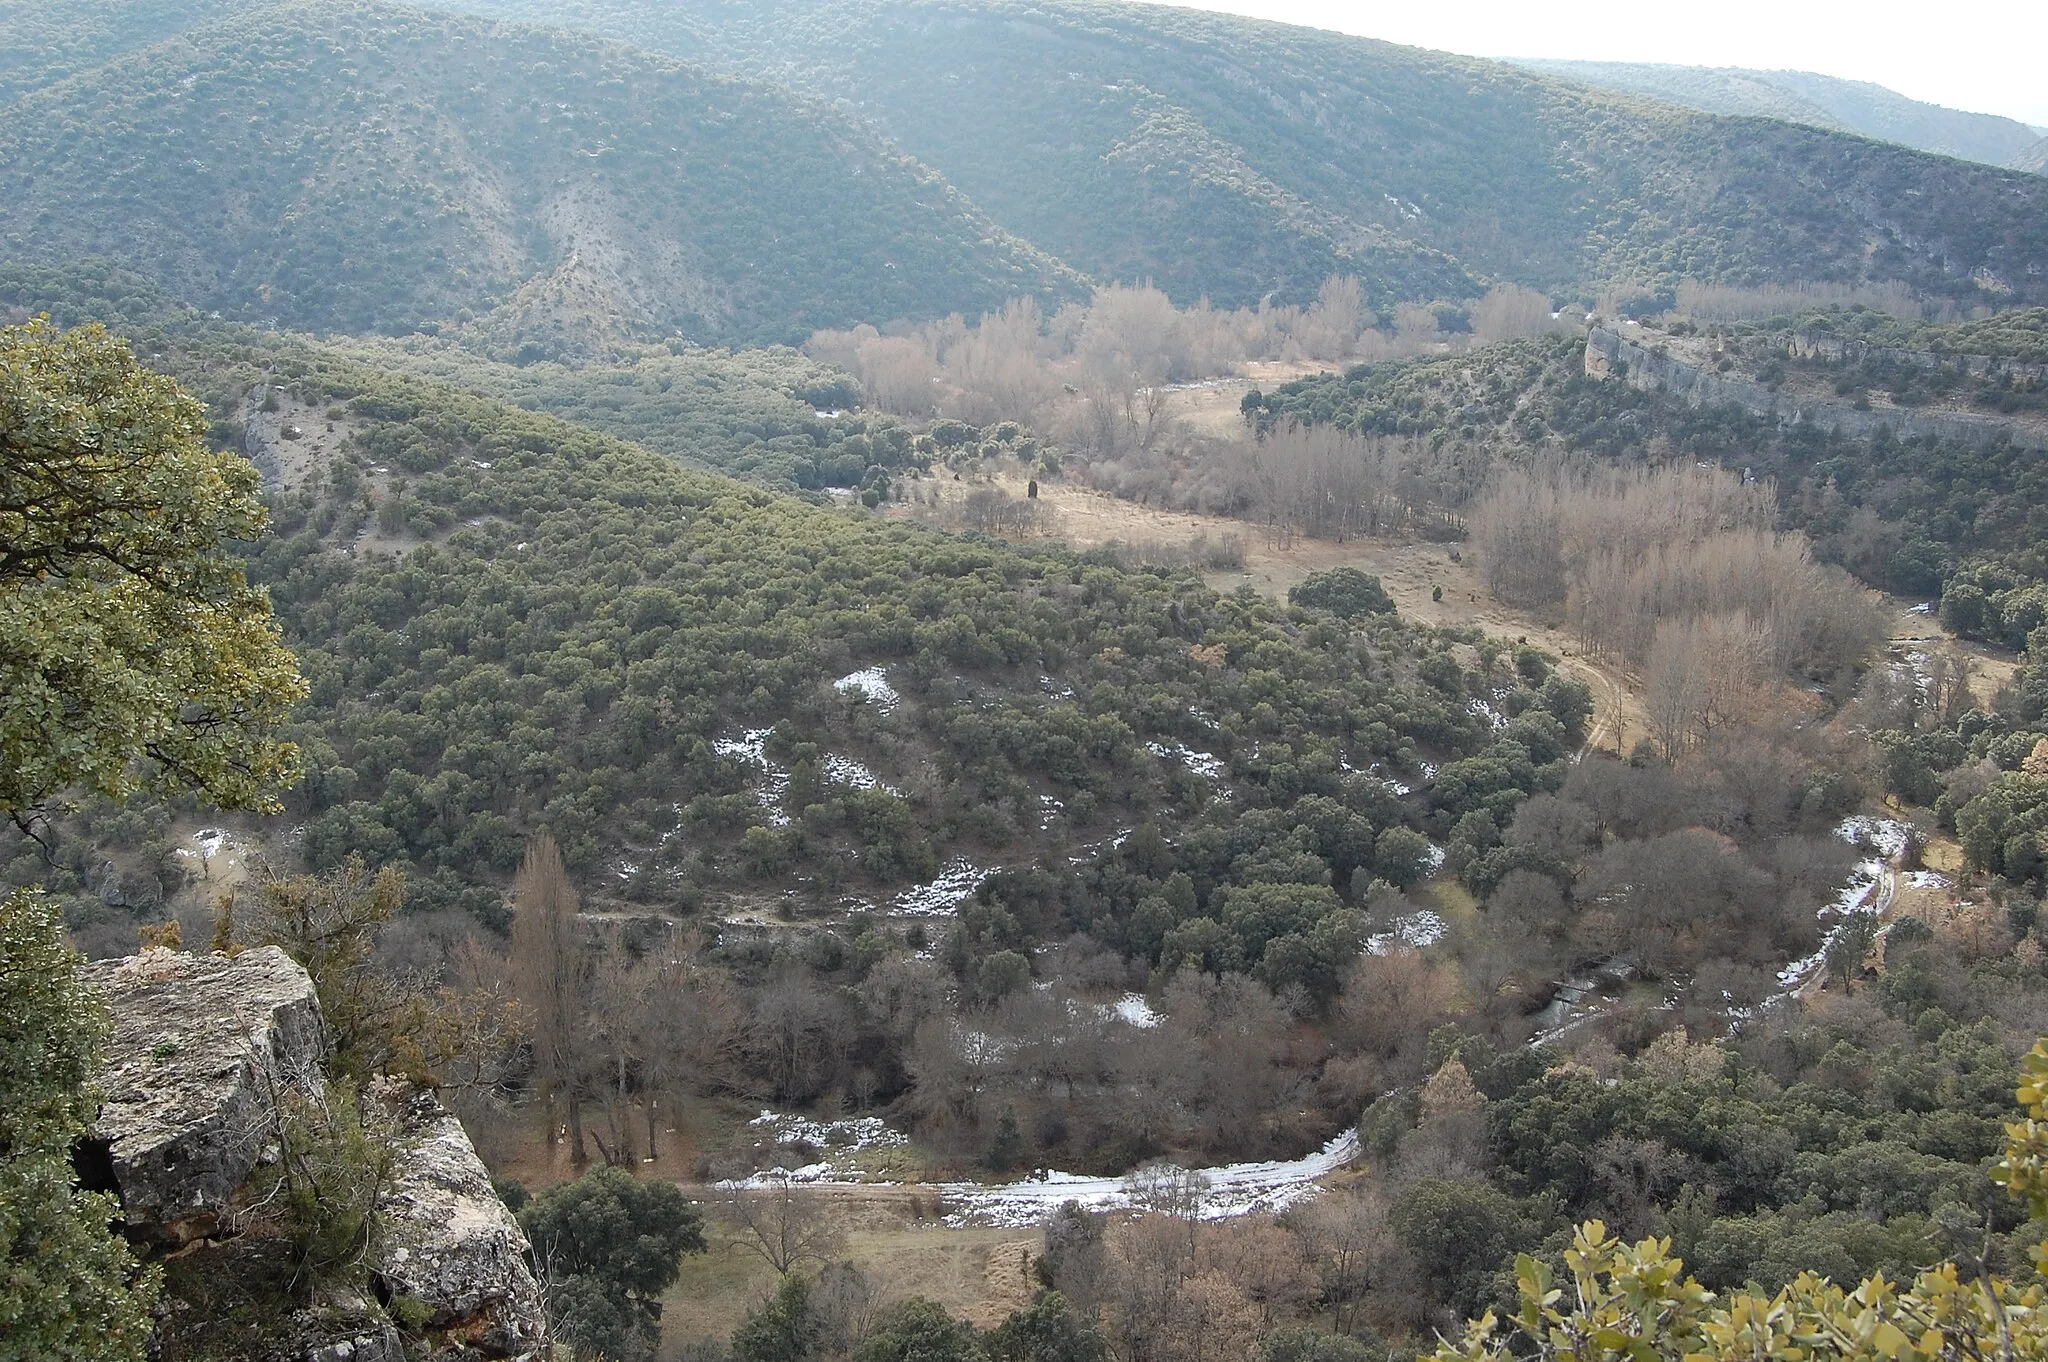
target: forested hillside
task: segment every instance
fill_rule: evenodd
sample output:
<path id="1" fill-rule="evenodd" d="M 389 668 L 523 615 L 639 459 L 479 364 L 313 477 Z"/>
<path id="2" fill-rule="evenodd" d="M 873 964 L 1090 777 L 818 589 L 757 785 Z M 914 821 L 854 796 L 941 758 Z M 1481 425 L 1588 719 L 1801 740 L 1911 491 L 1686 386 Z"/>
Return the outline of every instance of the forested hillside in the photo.
<path id="1" fill-rule="evenodd" d="M 370 1213 L 387 1193 L 383 1073 L 437 1088 L 525 1216 L 554 1324 L 581 1362 L 1414 1362 L 1473 1316 L 1614 1249 L 1567 1257 L 1577 1221 L 1670 1240 L 1705 1294 L 1953 1264 L 1949 1357 L 1987 1357 L 2000 1290 L 2010 1338 L 2040 1334 L 2017 1285 L 2044 1236 L 2040 1131 L 2005 1121 L 2048 1112 L 2048 918 L 2048 181 L 1787 122 L 1697 114 L 1504 66 L 1215 15 L 1085 0 L 449 0 L 450 4 L 0 1 L 0 616 L 8 751 L 53 757 L 0 795 L 0 912 L 35 915 L 33 987 L 70 977 L 46 904 L 85 953 L 278 946 L 306 966 L 333 1042 L 329 1101 L 279 1118 L 273 1202 L 306 1223 L 263 1249 L 232 1215 L 161 1259 L 169 1359 L 264 1360 L 179 1338 L 261 1334 L 342 1281 L 394 1356 L 424 1356 L 431 1310 L 388 1280 Z M 80 1071 L 39 1176 L 62 1197 L 90 1104 Z M 1871 1348 L 1801 1343 L 1808 1362 L 1936 1352 L 1886 1319 Z M 1612 1318 L 1596 1345 L 1648 1359 L 1718 1357 L 1696 1331 L 1636 1347 Z M 128 602 L 169 586 L 192 595 L 157 629 Z M 1938 599 L 1946 637 L 1869 588 Z M 94 534 L 173 553 L 154 580 Z M 40 558 L 12 545 L 68 518 L 85 526 Z M 240 653 L 182 646 L 228 612 Z M 497 1347 L 468 1316 L 432 1324 L 458 1346 Z M 665 1248 L 630 1209 L 643 1196 L 674 1214 Z M 44 1197 L 0 1176 L 0 1221 Z"/>
<path id="2" fill-rule="evenodd" d="M 1583 341 L 1561 338 L 1487 348 L 1454 358 L 1374 365 L 1294 383 L 1251 400 L 1246 413 L 1266 430 L 1297 422 L 1380 436 L 1452 436 L 1461 449 L 1464 496 L 1476 492 L 1497 458 L 1521 461 L 1560 453 L 1607 464 L 1682 456 L 1713 460 L 1777 486 L 1783 521 L 1808 533 L 1820 551 L 1880 588 L 1935 597 L 1954 584 L 1968 597 L 2023 589 L 2043 574 L 2034 546 L 2044 533 L 2039 440 L 1904 438 L 1889 428 L 1854 437 L 1822 420 L 1787 426 L 1730 402 L 1700 402 L 1588 373 Z M 1909 323 L 1874 312 L 1787 317 L 1759 323 L 1644 325 L 1639 333 L 1652 347 L 1702 346 L 1704 367 L 1789 395 L 1805 391 L 1848 412 L 1953 410 L 2037 422 L 2045 409 L 2040 364 L 2046 314 L 2034 309 L 1946 327 Z M 2020 646 L 2035 620 L 2016 606 L 2012 628 L 1980 621 L 1974 607 L 1965 607 L 1964 632 Z M 1924 365 L 1900 357 L 1910 349 L 1928 358 Z"/>
<path id="3" fill-rule="evenodd" d="M 1598 93 L 1510 67 L 1325 33 L 1197 12 L 1080 3 L 964 5 L 941 0 L 655 5 L 626 0 L 462 0 L 465 8 L 577 26 L 842 97 L 1019 234 L 1101 278 L 1151 278 L 1185 304 L 1204 294 L 1219 304 L 1306 300 L 1328 273 L 1357 272 L 1375 302 L 1479 292 L 1476 280 L 1506 280 L 1566 294 L 1605 285 L 1651 292 L 1694 280 L 1903 279 L 1932 290 L 1967 294 L 1979 266 L 2028 295 L 2046 287 L 2029 268 L 2048 257 L 2048 187 L 2029 179 L 1798 126 L 1710 117 Z"/>
<path id="4" fill-rule="evenodd" d="M 1428 843 L 1379 834 L 1428 824 L 1430 806 L 1398 799 L 1395 782 L 1445 758 L 1513 753 L 1483 788 L 1496 793 L 1553 780 L 1586 712 L 1584 693 L 1546 680 L 1542 664 L 1469 676 L 1446 639 L 1386 617 L 1361 632 L 1252 599 L 1219 598 L 1185 575 L 1131 572 L 1054 550 L 1033 553 L 786 502 L 559 422 L 257 333 L 196 319 L 183 327 L 137 326 L 154 355 L 213 401 L 216 437 L 239 443 L 254 384 L 349 432 L 339 456 L 293 473 L 252 570 L 270 589 L 314 688 L 301 733 L 309 778 L 291 798 L 303 853 L 317 865 L 357 852 L 415 863 L 438 899 L 489 913 L 525 832 L 544 820 L 581 874 L 610 877 L 621 896 L 684 908 L 752 886 L 792 886 L 818 908 L 931 880 L 948 859 L 1043 864 L 1170 813 L 1186 828 L 1218 819 L 1200 887 L 1270 879 L 1246 854 L 1275 836 L 1324 847 L 1308 882 L 1330 885 L 1291 907 L 1293 928 L 1250 928 L 1230 958 L 1256 964 L 1272 936 L 1310 929 L 1364 895 L 1376 868 L 1407 880 Z M 1274 826 L 1236 851 L 1227 830 L 1250 808 L 1271 808 Z M 1504 739 L 1468 700 L 1468 688 L 1520 715 Z M 1133 939 L 1142 951 L 1197 905 L 1193 900 Z M 1058 877 L 1035 890 L 1047 911 L 1074 889 Z M 871 670 L 890 681 L 872 693 L 834 679 Z M 1081 914 L 1119 913 L 1114 896 Z"/>
<path id="5" fill-rule="evenodd" d="M 0 115 L 0 241 L 17 261 L 111 256 L 203 306 L 301 328 L 368 333 L 452 328 L 489 353 L 525 358 L 599 351 L 621 340 L 799 339 L 816 326 L 986 308 L 1017 292 L 1060 295 L 1073 281 L 1057 264 L 999 231 L 945 183 L 851 120 L 783 92 L 567 35 L 368 5 L 317 4 L 279 8 L 187 33 L 22 98 Z"/>
<path id="6" fill-rule="evenodd" d="M 594 32 L 803 92 L 797 97 L 571 39 L 390 10 L 292 6 L 274 10 L 219 0 L 135 16 L 73 5 L 0 14 L 4 51 L 52 51 L 51 63 L 16 62 L 0 143 L 15 147 L 4 233 L 14 251 L 48 259 L 107 253 L 148 268 L 180 293 L 244 317 L 339 330 L 456 328 L 494 355 L 552 356 L 610 339 L 797 338 L 807 327 L 986 310 L 1007 294 L 1071 292 L 1061 260 L 1101 280 L 1155 280 L 1183 303 L 1306 302 L 1330 274 L 1357 274 L 1372 305 L 1475 296 L 1497 281 L 1590 298 L 1601 290 L 1669 298 L 1679 282 L 1895 281 L 1965 299 L 1988 287 L 2035 298 L 2048 245 L 2038 181 L 1803 126 L 1718 118 L 1590 91 L 1527 70 L 1220 16 L 1087 5 L 950 7 L 946 0 L 768 1 L 716 8 L 466 0 L 450 7 Z M 365 244 L 375 244 L 383 268 L 364 278 Z"/>
<path id="7" fill-rule="evenodd" d="M 1590 85 L 1638 93 L 1716 114 L 1774 118 L 1868 137 L 1995 166 L 2029 169 L 2018 159 L 2041 138 L 2040 132 L 2011 118 L 1952 109 L 1911 99 L 1871 82 L 1845 80 L 1804 71 L 1698 67 L 1642 63 L 1530 59 L 1517 64 Z"/>

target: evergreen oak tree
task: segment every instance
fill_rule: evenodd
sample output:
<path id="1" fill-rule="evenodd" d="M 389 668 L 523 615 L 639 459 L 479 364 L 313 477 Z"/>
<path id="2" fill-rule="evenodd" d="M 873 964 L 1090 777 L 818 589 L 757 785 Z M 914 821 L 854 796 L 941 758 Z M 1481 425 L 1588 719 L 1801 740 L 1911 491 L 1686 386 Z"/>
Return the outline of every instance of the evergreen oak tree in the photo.
<path id="1" fill-rule="evenodd" d="M 190 789 L 217 806 L 268 810 L 296 775 L 297 751 L 275 735 L 304 688 L 262 591 L 249 585 L 229 546 L 259 536 L 267 523 L 256 470 L 238 455 L 208 450 L 202 408 L 168 379 L 142 370 L 126 344 L 93 325 L 62 333 L 42 320 L 0 331 L 0 812 L 24 825 L 52 799 L 79 788 L 118 798 L 146 788 Z"/>
<path id="2" fill-rule="evenodd" d="M 266 524 L 255 470 L 239 457 L 207 450 L 201 408 L 168 380 L 142 371 L 125 345 L 93 326 L 62 334 L 43 321 L 0 330 L 0 812 L 24 827 L 53 800 L 80 788 L 118 799 L 143 788 L 184 788 L 219 806 L 268 809 L 295 772 L 296 752 L 274 734 L 304 689 L 262 593 L 249 587 L 228 545 L 257 536 Z M 0 903 L 0 1359 L 141 1359 L 157 1283 L 111 1232 L 113 1199 L 77 1189 L 69 1156 L 94 1114 L 88 1079 L 108 1028 L 101 1003 L 80 977 L 54 905 L 37 891 L 19 891 Z"/>

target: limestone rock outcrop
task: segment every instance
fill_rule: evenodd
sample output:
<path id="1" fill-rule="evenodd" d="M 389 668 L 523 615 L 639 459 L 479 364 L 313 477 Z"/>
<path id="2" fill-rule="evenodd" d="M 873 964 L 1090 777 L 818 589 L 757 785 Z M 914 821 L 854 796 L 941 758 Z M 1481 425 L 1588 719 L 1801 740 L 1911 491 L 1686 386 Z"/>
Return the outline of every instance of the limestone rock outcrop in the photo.
<path id="1" fill-rule="evenodd" d="M 174 1245 L 217 1234 L 232 1218 L 237 1195 L 260 1165 L 276 1160 L 279 1103 L 290 1091 L 319 1092 L 327 1036 L 312 982 L 302 967 L 274 946 L 234 956 L 199 956 L 158 948 L 124 960 L 94 962 L 86 974 L 108 1000 L 114 1029 L 97 1082 L 104 1099 L 85 1158 L 104 1153 L 103 1174 L 120 1197 L 128 1234 L 139 1241 Z"/>
<path id="2" fill-rule="evenodd" d="M 545 1355 L 547 1327 L 539 1286 L 527 1262 L 527 1240 L 499 1196 L 460 1121 L 446 1110 L 432 1093 L 407 1089 L 386 1097 L 395 1107 L 399 1125 L 398 1154 L 391 1184 L 377 1211 L 380 1257 L 376 1276 L 382 1293 L 413 1298 L 426 1308 L 426 1331 L 442 1343 L 488 1358 L 526 1359 Z"/>
<path id="3" fill-rule="evenodd" d="M 123 960 L 92 963 L 86 976 L 107 999 L 113 1031 L 97 1082 L 103 1105 L 78 1159 L 86 1182 L 119 1194 L 128 1237 L 148 1253 L 179 1250 L 181 1277 L 201 1273 L 253 1283 L 290 1240 L 293 1229 L 259 1194 L 261 1170 L 283 1158 L 283 1105 L 293 1093 L 321 1094 L 328 1040 L 314 986 L 306 971 L 282 951 L 268 946 L 229 957 L 153 949 Z M 395 1362 L 428 1355 L 438 1362 L 546 1359 L 552 1350 L 540 1289 L 529 1266 L 527 1242 L 458 1120 L 429 1092 L 397 1080 L 380 1080 L 367 1087 L 365 1108 L 383 1107 L 374 1129 L 392 1141 L 389 1183 L 374 1212 L 371 1270 L 318 1283 L 312 1304 L 281 1295 L 261 1341 L 235 1347 L 234 1362 Z"/>

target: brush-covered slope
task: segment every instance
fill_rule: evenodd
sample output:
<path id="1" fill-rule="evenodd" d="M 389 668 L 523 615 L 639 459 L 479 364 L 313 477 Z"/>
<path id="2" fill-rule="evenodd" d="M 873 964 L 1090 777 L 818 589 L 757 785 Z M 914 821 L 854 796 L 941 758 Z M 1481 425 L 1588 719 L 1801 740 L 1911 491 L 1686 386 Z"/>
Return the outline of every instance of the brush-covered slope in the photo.
<path id="1" fill-rule="evenodd" d="M 1666 64 L 1528 59 L 1515 64 L 1597 86 L 1646 95 L 1712 113 L 1775 118 L 1892 142 L 1925 151 L 2000 166 L 2016 167 L 2017 159 L 2041 137 L 2035 130 L 2011 118 L 1953 109 L 1909 98 L 1881 85 L 1801 71 L 1698 67 Z"/>
<path id="2" fill-rule="evenodd" d="M 1567 291 L 1615 285 L 1658 290 L 1681 278 L 1733 282 L 1880 277 L 1966 294 L 1974 271 L 2031 296 L 2048 288 L 2048 187 L 2004 173 L 1797 125 L 1719 118 L 1591 91 L 1511 67 L 1288 26 L 1173 9 L 1060 0 L 680 0 L 455 0 L 463 6 L 583 27 L 842 97 L 1019 234 L 1098 276 L 1154 279 L 1185 302 L 1204 292 L 1224 304 L 1304 296 L 1331 269 L 1357 270 L 1376 300 L 1455 293 L 1484 277 Z"/>
<path id="3" fill-rule="evenodd" d="M 0 243 L 10 258 L 52 261 L 97 254 L 136 267 L 204 307 L 299 328 L 367 332 L 467 323 L 468 339 L 492 352 L 531 356 L 586 349 L 620 338 L 789 339 L 821 325 L 989 307 L 1014 294 L 1058 292 L 1072 281 L 1060 266 L 1003 234 L 945 182 L 849 119 L 784 93 L 578 36 L 384 6 L 316 3 L 268 10 L 190 31 L 19 99 L 0 116 Z"/>
<path id="4" fill-rule="evenodd" d="M 1156 831 L 1114 850 L 1135 827 L 1172 825 L 1208 866 L 1188 890 L 1285 884 L 1247 899 L 1240 949 L 1255 963 L 1280 936 L 1301 937 L 1278 955 L 1328 981 L 1358 950 L 1352 907 L 1377 873 L 1404 882 L 1419 874 L 1428 843 L 1390 830 L 1445 832 L 1466 801 L 1510 804 L 1562 780 L 1590 709 L 1587 694 L 1532 661 L 1474 671 L 1468 641 L 1379 613 L 1349 619 L 1211 591 L 1191 574 L 1124 570 L 1101 558 L 954 537 L 898 520 L 801 504 L 565 422 L 137 296 L 115 271 L 16 272 L 0 282 L 0 304 L 110 319 L 211 404 L 216 441 L 258 450 L 272 484 L 273 535 L 249 550 L 312 687 L 295 727 L 309 773 L 263 834 L 277 853 L 329 865 L 352 851 L 415 868 L 414 904 L 495 910 L 525 834 L 546 825 L 560 838 L 591 903 L 750 907 L 772 894 L 799 911 L 946 904 L 993 866 L 1019 869 L 996 925 L 1007 943 L 1057 927 L 1066 911 L 1127 915 L 1152 888 L 1118 868 L 1133 857 L 1164 863 Z M 72 895 L 87 927 L 122 897 L 97 891 L 109 845 L 147 838 L 103 809 L 60 828 L 54 871 L 20 838 L 0 839 L 0 853 Z M 1195 912 L 1193 900 L 1128 932 L 1118 948 L 1157 953 L 1162 932 Z M 1432 795 L 1405 796 L 1391 777 L 1422 783 L 1441 761 Z"/>
<path id="5" fill-rule="evenodd" d="M 0 0 L 0 105 L 183 31 L 260 7 L 264 0 Z"/>
<path id="6" fill-rule="evenodd" d="M 2017 309 L 1961 324 L 1931 325 L 1863 311 L 1818 313 L 1751 323 L 1701 325 L 1673 318 L 1626 328 L 1641 374 L 1587 361 L 1587 344 L 1577 337 L 1515 342 L 1449 357 L 1359 366 L 1342 375 L 1311 376 L 1260 396 L 1246 413 L 1266 428 L 1328 424 L 1369 436 L 1427 437 L 1462 447 L 1460 494 L 1475 494 L 1494 465 L 1553 459 L 1627 463 L 1643 459 L 1714 460 L 1776 485 L 1786 525 L 1805 531 L 1821 553 L 1875 586 L 1910 596 L 1963 595 L 1977 603 L 1944 615 L 1952 629 L 2021 648 L 2048 604 L 2048 447 L 2048 309 Z M 1671 391 L 1660 365 L 1713 377 L 1687 391 Z"/>

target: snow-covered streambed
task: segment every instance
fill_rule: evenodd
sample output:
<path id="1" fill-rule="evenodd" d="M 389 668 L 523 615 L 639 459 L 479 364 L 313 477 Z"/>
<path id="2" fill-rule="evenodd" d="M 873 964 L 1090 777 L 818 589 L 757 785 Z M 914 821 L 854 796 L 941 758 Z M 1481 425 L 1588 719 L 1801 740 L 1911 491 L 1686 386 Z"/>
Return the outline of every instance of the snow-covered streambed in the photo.
<path id="1" fill-rule="evenodd" d="M 953 1227 L 978 1226 L 1022 1227 L 1038 1224 L 1069 1199 L 1093 1210 L 1129 1209 L 1144 1203 L 1139 1177 L 1101 1177 L 1043 1170 L 1027 1178 L 1004 1185 L 962 1181 L 932 1184 L 948 1209 L 943 1222 Z M 809 1162 L 755 1174 L 735 1185 L 759 1188 L 786 1182 L 822 1189 L 896 1186 L 897 1181 L 863 1174 L 876 1155 L 905 1149 L 908 1140 L 873 1117 L 823 1123 L 765 1110 L 750 1125 L 756 1130 L 814 1151 Z M 1202 1219 L 1228 1218 L 1258 1211 L 1277 1211 L 1317 1194 L 1320 1180 L 1349 1164 L 1358 1154 L 1358 1134 L 1355 1128 L 1338 1135 L 1318 1150 L 1295 1160 L 1248 1162 L 1191 1170 L 1201 1190 L 1196 1199 Z"/>
<path id="2" fill-rule="evenodd" d="M 1069 1199 L 1093 1210 L 1124 1209 L 1140 1204 L 1131 1180 L 1121 1177 L 1096 1177 L 1047 1171 L 1026 1180 L 1005 1185 L 966 1183 L 941 1184 L 939 1188 L 950 1209 L 944 1220 L 950 1225 L 1026 1226 L 1039 1223 Z M 1241 1163 L 1196 1170 L 1204 1186 L 1198 1200 L 1200 1218 L 1221 1219 L 1261 1211 L 1277 1211 L 1318 1193 L 1320 1179 L 1348 1165 L 1358 1154 L 1358 1134 L 1355 1128 L 1337 1136 L 1319 1150 L 1296 1160 Z"/>

